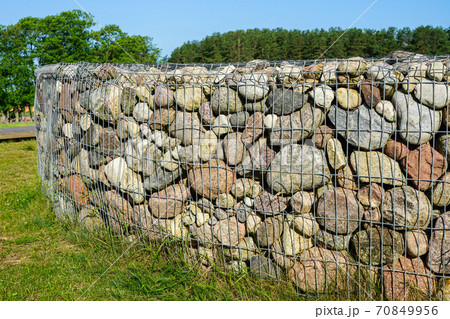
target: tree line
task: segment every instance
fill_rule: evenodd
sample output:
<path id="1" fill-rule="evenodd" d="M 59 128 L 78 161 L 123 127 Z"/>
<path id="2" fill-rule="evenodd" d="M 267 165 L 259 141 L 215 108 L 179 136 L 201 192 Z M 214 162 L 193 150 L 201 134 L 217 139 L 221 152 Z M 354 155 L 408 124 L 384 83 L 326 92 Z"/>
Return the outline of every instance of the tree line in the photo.
<path id="1" fill-rule="evenodd" d="M 415 29 L 405 28 L 398 29 L 393 27 L 386 29 L 378 30 L 351 28 L 335 43 L 345 30 L 338 28 L 307 30 L 308 31 L 278 29 L 258 29 L 240 30 L 223 33 L 214 33 L 200 41 L 188 41 L 174 51 L 168 61 L 175 63 L 211 63 L 248 61 L 253 59 L 284 60 L 316 59 L 323 54 L 322 58 L 348 58 L 353 56 L 374 57 L 380 57 L 385 56 L 394 51 L 401 50 L 433 55 L 442 55 L 450 53 L 450 28 L 426 26 L 420 26 Z"/>
<path id="2" fill-rule="evenodd" d="M 92 16 L 78 10 L 73 10 L 43 18 L 27 17 L 20 20 L 15 24 L 6 26 L 0 25 L 0 111 L 5 113 L 12 109 L 20 112 L 24 107 L 33 105 L 35 80 L 34 71 L 38 66 L 61 62 L 71 63 L 80 61 L 98 63 L 102 62 L 129 63 L 155 63 L 160 57 L 160 50 L 154 46 L 150 37 L 130 35 L 124 32 L 116 25 L 108 25 L 95 29 L 96 24 Z"/>

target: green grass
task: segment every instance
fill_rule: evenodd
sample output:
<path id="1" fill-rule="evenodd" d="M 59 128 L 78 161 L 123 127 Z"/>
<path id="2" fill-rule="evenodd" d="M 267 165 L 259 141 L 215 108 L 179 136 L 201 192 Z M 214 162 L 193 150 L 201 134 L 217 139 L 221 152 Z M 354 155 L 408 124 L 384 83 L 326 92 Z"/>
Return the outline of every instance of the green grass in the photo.
<path id="1" fill-rule="evenodd" d="M 19 127 L 33 126 L 34 124 L 34 122 L 16 122 L 12 123 L 0 123 L 0 129 L 4 128 Z"/>
<path id="2" fill-rule="evenodd" d="M 89 233 L 78 225 L 60 221 L 56 219 L 49 202 L 42 192 L 36 169 L 36 140 L 16 141 L 0 143 L 0 300 L 77 300 L 88 288 L 126 249 L 130 244 L 113 237 L 107 233 Z M 139 243 L 135 245 L 107 271 L 101 279 L 83 295 L 82 300 L 298 300 L 302 298 L 295 290 L 291 284 L 286 282 L 277 283 L 265 282 L 247 275 L 230 275 L 215 267 L 205 268 L 198 264 L 187 263 L 182 257 L 177 245 L 169 242 L 157 247 L 147 244 Z"/>

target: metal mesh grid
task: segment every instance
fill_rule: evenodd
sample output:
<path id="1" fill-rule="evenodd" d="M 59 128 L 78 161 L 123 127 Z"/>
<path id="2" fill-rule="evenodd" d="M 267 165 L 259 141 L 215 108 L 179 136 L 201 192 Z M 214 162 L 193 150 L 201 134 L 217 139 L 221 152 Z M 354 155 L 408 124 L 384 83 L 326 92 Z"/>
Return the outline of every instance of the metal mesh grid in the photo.
<path id="1" fill-rule="evenodd" d="M 362 299 L 385 298 L 391 300 L 448 299 L 450 266 L 450 214 L 445 211 L 450 203 L 448 129 L 449 81 L 448 56 L 433 57 L 397 52 L 388 58 L 273 62 L 258 60 L 237 64 L 160 64 L 156 65 L 60 64 L 41 67 L 36 72 L 35 116 L 38 146 L 38 170 L 58 217 L 78 221 L 93 231 L 105 228 L 122 236 L 139 236 L 157 240 L 170 236 L 187 243 L 189 258 L 202 258 L 208 263 L 221 260 L 233 272 L 251 271 L 266 279 L 288 278 L 301 291 L 312 295 L 338 291 Z"/>

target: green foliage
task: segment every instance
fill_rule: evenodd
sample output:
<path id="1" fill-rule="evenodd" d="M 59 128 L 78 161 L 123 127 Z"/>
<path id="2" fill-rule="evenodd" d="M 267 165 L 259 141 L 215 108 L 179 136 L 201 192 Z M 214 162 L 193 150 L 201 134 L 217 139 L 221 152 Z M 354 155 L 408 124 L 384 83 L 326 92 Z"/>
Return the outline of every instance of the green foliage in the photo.
<path id="1" fill-rule="evenodd" d="M 34 70 L 41 65 L 63 62 L 69 63 L 82 61 L 101 63 L 105 62 L 126 63 L 155 63 L 160 57 L 160 50 L 154 46 L 150 37 L 140 36 L 131 36 L 124 32 L 116 25 L 108 25 L 94 32 L 95 23 L 93 17 L 79 10 L 74 10 L 43 18 L 25 17 L 15 24 L 7 26 L 0 26 L 0 111 L 6 112 L 11 109 L 19 112 L 25 106 L 33 105 L 34 95 Z"/>
<path id="2" fill-rule="evenodd" d="M 240 30 L 224 33 L 214 33 L 200 41 L 191 41 L 174 50 L 168 62 L 181 63 L 209 63 L 250 61 L 254 59 L 281 60 L 316 59 L 320 57 L 325 58 L 348 58 L 353 56 L 374 57 L 380 57 L 385 56 L 394 51 L 401 50 L 433 55 L 442 55 L 450 53 L 450 28 L 445 29 L 441 27 L 422 26 L 413 30 L 406 28 L 397 29 L 392 27 L 380 30 L 350 28 L 336 43 L 334 43 L 345 31 L 339 28 L 331 28 L 327 31 L 323 29 L 317 29 L 304 31 L 296 30 L 287 30 L 279 28 L 271 30 L 267 29 L 258 29 Z"/>

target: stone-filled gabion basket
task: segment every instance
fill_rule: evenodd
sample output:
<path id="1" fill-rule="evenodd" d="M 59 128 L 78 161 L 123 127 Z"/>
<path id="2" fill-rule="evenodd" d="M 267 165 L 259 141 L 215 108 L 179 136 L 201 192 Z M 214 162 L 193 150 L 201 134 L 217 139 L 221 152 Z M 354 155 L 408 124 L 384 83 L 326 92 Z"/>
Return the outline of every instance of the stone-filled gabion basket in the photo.
<path id="1" fill-rule="evenodd" d="M 450 214 L 447 210 L 450 200 L 449 68 L 449 56 L 432 57 L 404 52 L 396 52 L 385 59 L 362 59 L 270 62 L 258 60 L 237 64 L 164 64 L 158 65 L 58 64 L 41 67 L 36 72 L 35 116 L 39 173 L 58 217 L 79 221 L 93 231 L 104 228 L 124 236 L 146 236 L 152 238 L 176 237 L 187 243 L 193 256 L 206 256 L 204 262 L 221 259 L 233 271 L 251 271 L 265 278 L 288 278 L 302 292 L 318 294 L 334 291 L 349 292 L 357 288 L 359 299 L 366 295 L 393 300 L 450 299 Z"/>

